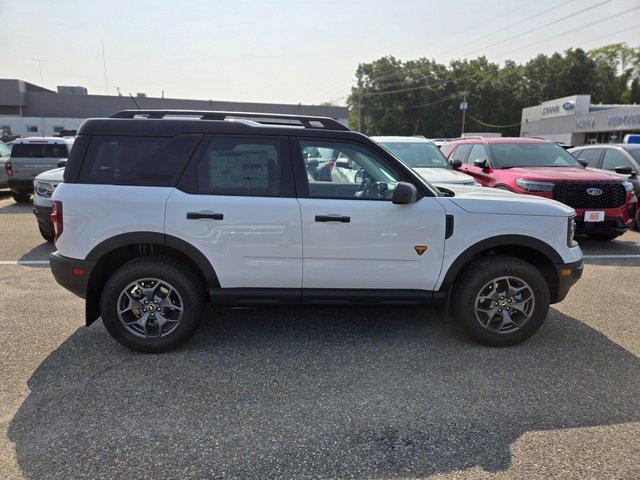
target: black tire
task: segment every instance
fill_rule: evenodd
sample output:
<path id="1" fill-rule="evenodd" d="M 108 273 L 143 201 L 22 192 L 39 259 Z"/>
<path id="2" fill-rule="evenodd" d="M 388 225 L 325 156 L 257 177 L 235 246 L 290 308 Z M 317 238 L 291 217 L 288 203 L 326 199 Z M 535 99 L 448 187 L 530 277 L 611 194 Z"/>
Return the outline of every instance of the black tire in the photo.
<path id="1" fill-rule="evenodd" d="M 495 255 L 478 260 L 460 272 L 454 285 L 452 299 L 452 312 L 467 334 L 476 341 L 484 345 L 499 347 L 519 344 L 535 333 L 545 321 L 548 312 L 550 300 L 549 287 L 544 277 L 538 269 L 529 263 L 514 257 L 503 255 Z M 534 306 L 530 318 L 520 327 L 514 331 L 499 333 L 485 328 L 476 317 L 475 308 L 476 297 L 480 294 L 480 290 L 489 282 L 501 276 L 514 276 L 526 282 L 532 289 L 534 300 Z"/>
<path id="2" fill-rule="evenodd" d="M 29 193 L 17 192 L 13 192 L 12 190 L 11 195 L 13 199 L 16 203 L 27 203 L 30 199 L 30 195 Z"/>
<path id="3" fill-rule="evenodd" d="M 621 233 L 591 233 L 587 234 L 590 239 L 601 241 L 608 241 L 613 240 L 618 237 L 622 235 Z"/>
<path id="4" fill-rule="evenodd" d="M 204 293 L 204 286 L 197 280 L 198 276 L 189 268 L 182 263 L 168 257 L 156 256 L 148 256 L 135 259 L 123 265 L 114 272 L 107 281 L 102 291 L 100 301 L 100 311 L 103 322 L 107 330 L 117 341 L 126 347 L 133 350 L 146 353 L 163 352 L 174 349 L 189 339 L 195 332 L 204 313 L 205 298 Z M 183 304 L 183 317 L 175 327 L 165 336 L 153 338 L 137 336 L 129 331 L 120 320 L 117 311 L 117 304 L 120 295 L 127 285 L 142 278 L 156 278 L 170 283 L 181 296 Z"/>
<path id="5" fill-rule="evenodd" d="M 51 230 L 46 229 L 39 225 L 38 227 L 41 234 L 44 239 L 48 242 L 53 242 L 55 239 L 55 232 Z"/>

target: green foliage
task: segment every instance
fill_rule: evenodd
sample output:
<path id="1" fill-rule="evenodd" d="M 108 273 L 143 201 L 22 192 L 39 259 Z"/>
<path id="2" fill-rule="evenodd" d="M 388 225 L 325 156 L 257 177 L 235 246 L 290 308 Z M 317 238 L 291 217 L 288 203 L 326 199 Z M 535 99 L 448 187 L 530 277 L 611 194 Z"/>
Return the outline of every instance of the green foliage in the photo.
<path id="1" fill-rule="evenodd" d="M 465 131 L 500 131 L 505 135 L 519 135 L 519 125 L 499 129 L 487 127 L 483 123 L 497 125 L 513 125 L 520 121 L 522 108 L 538 104 L 546 100 L 577 94 L 590 94 L 593 103 L 637 103 L 640 96 L 640 47 L 633 48 L 623 44 L 612 44 L 586 52 L 581 49 L 569 49 L 562 54 L 540 55 L 521 65 L 509 60 L 503 66 L 490 62 L 484 57 L 468 60 L 454 60 L 447 66 L 426 57 L 404 62 L 391 56 L 360 64 L 356 72 L 356 82 L 348 99 L 351 124 L 368 135 L 405 135 L 422 134 L 429 137 L 450 137 L 459 135 L 461 126 L 461 113 L 459 106 L 463 93 L 467 92 L 468 112 Z"/>

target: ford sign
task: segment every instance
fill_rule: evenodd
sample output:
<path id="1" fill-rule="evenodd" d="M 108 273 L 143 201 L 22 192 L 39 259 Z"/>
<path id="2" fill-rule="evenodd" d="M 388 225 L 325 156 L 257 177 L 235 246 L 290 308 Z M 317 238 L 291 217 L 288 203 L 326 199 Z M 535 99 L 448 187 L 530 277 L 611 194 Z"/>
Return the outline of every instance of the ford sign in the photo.
<path id="1" fill-rule="evenodd" d="M 598 196 L 602 195 L 603 192 L 604 191 L 599 188 L 589 188 L 585 191 L 590 195 L 594 196 Z"/>
<path id="2" fill-rule="evenodd" d="M 573 110 L 575 106 L 574 102 L 570 101 L 566 101 L 562 106 L 563 109 L 568 111 Z"/>

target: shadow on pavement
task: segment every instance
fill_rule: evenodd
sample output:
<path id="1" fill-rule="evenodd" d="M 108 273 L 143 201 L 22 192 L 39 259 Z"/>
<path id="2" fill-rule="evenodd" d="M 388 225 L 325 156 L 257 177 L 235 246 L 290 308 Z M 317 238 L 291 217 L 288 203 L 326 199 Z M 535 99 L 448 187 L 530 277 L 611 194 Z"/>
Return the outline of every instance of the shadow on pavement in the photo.
<path id="1" fill-rule="evenodd" d="M 24 203 L 16 203 L 8 197 L 10 202 L 8 205 L 0 206 L 0 214 L 19 214 L 28 213 L 32 214 L 33 208 L 33 202 L 31 201 Z M 4 199 L 4 197 L 0 197 L 0 200 Z"/>
<path id="2" fill-rule="evenodd" d="M 56 250 L 54 242 L 48 242 L 44 241 L 44 242 L 34 247 L 29 251 L 24 254 L 20 257 L 19 261 L 34 261 L 49 260 L 49 254 Z M 49 268 L 49 265 L 25 265 L 27 266 L 34 267 Z"/>
<path id="3" fill-rule="evenodd" d="M 510 466 L 510 446 L 520 436 L 529 431 L 606 425 L 640 420 L 640 359 L 593 329 L 552 309 L 546 326 L 524 345 L 506 349 L 490 349 L 467 342 L 450 326 L 438 322 L 435 315 L 416 308 L 345 308 L 318 307 L 301 309 L 220 310 L 213 315 L 184 349 L 161 355 L 142 355 L 125 351 L 110 338 L 100 323 L 77 331 L 44 360 L 28 381 L 30 393 L 10 424 L 9 433 L 20 467 L 28 478 L 227 478 L 315 478 L 319 477 L 384 478 L 427 475 L 478 466 L 493 472 Z"/>

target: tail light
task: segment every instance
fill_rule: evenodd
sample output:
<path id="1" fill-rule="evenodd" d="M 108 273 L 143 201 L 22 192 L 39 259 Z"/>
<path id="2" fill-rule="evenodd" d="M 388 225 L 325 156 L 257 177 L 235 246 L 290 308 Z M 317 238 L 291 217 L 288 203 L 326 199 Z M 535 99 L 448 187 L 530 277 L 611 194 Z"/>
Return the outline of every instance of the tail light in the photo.
<path id="1" fill-rule="evenodd" d="M 8 177 L 13 177 L 13 172 L 12 163 L 8 161 L 5 165 L 6 171 Z"/>
<path id="2" fill-rule="evenodd" d="M 54 226 L 55 234 L 54 242 L 60 237 L 63 231 L 63 206 L 61 201 L 57 200 L 54 200 L 51 202 L 53 207 L 51 215 L 51 220 Z"/>

